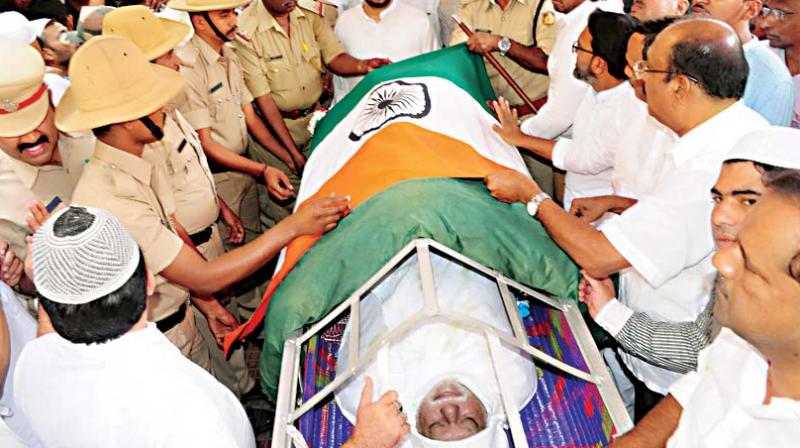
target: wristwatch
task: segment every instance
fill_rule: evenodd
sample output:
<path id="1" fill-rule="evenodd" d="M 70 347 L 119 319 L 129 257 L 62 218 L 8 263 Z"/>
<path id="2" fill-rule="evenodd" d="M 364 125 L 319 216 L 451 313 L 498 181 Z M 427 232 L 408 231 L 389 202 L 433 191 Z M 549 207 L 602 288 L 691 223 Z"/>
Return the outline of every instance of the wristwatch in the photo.
<path id="1" fill-rule="evenodd" d="M 540 192 L 540 193 L 534 196 L 527 204 L 527 211 L 530 216 L 535 217 L 537 214 L 541 203 L 545 200 L 552 198 L 548 194 L 544 192 Z"/>
<path id="2" fill-rule="evenodd" d="M 502 37 L 498 44 L 498 48 L 502 56 L 505 56 L 508 51 L 510 50 L 511 46 L 511 42 L 509 38 L 507 37 Z"/>

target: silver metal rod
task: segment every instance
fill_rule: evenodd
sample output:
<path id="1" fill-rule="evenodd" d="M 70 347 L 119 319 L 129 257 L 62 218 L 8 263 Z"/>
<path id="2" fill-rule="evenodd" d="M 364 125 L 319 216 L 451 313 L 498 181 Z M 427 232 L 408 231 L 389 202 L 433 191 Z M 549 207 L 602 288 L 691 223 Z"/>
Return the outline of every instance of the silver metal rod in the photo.
<path id="1" fill-rule="evenodd" d="M 423 240 L 417 240 L 417 246 L 418 264 L 424 302 L 424 308 L 428 314 L 434 314 L 439 311 L 438 300 L 436 295 L 436 291 L 431 257 L 427 243 Z"/>
<path id="2" fill-rule="evenodd" d="M 497 284 L 505 309 L 513 331 L 514 335 L 520 344 L 529 344 L 529 339 L 514 299 L 508 288 L 507 283 L 502 279 L 498 279 Z"/>
<path id="3" fill-rule="evenodd" d="M 360 300 L 355 300 L 351 306 L 351 313 L 349 323 L 350 323 L 349 360 L 349 365 L 353 366 L 357 362 L 359 351 L 360 329 L 361 324 L 360 315 Z"/>
<path id="4" fill-rule="evenodd" d="M 504 407 L 512 437 L 513 445 L 516 448 L 524 448 L 528 446 L 527 438 L 524 430 L 519 412 L 520 408 L 520 403 L 515 402 L 508 385 L 503 379 L 503 373 L 498 365 L 498 358 L 501 347 L 501 343 L 497 336 L 490 331 L 486 331 L 485 335 L 488 344 L 491 361 Z"/>

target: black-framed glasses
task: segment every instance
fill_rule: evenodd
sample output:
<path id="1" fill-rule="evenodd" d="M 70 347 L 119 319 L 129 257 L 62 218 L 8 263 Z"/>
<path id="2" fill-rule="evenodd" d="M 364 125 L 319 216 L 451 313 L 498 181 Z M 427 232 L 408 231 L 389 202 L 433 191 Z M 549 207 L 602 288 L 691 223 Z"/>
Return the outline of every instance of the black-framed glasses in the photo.
<path id="1" fill-rule="evenodd" d="M 578 41 L 575 41 L 572 45 L 572 53 L 576 53 L 579 51 L 581 51 L 594 55 L 593 51 L 581 47 Z"/>
<path id="2" fill-rule="evenodd" d="M 765 5 L 763 5 L 759 15 L 763 18 L 771 17 L 779 21 L 784 21 L 787 17 L 795 14 L 795 12 L 786 11 L 781 9 L 775 8 L 771 8 Z"/>
<path id="3" fill-rule="evenodd" d="M 658 73 L 674 75 L 681 75 L 685 76 L 694 83 L 699 84 L 699 80 L 695 77 L 686 73 L 674 70 L 661 70 L 653 69 L 648 66 L 647 61 L 641 60 L 637 62 L 632 66 L 635 79 L 641 80 L 644 73 Z"/>

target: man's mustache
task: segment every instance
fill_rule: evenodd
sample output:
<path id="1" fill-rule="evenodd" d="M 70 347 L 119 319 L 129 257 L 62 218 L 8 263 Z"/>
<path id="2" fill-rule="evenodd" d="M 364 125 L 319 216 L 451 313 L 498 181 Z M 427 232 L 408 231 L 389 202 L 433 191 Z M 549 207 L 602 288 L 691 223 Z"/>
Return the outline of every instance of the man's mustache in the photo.
<path id="1" fill-rule="evenodd" d="M 21 152 L 39 145 L 41 144 L 48 143 L 49 141 L 48 137 L 45 135 L 43 135 L 33 143 L 20 143 L 18 146 L 18 150 Z"/>

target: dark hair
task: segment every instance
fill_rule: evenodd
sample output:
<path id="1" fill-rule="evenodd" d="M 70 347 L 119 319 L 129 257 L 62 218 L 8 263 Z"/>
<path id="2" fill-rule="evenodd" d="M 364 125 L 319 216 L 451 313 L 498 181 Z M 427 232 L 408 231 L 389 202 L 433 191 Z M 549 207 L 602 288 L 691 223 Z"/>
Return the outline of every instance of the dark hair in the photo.
<path id="1" fill-rule="evenodd" d="M 147 295 L 146 288 L 146 272 L 144 258 L 140 253 L 139 263 L 130 279 L 118 289 L 103 297 L 84 304 L 76 305 L 58 303 L 48 299 L 37 292 L 38 299 L 48 315 L 57 333 L 70 342 L 88 344 L 105 342 L 119 337 L 128 332 L 134 324 L 140 320 L 145 308 Z"/>
<path id="2" fill-rule="evenodd" d="M 668 16 L 660 18 L 646 21 L 639 21 L 634 28 L 633 32 L 646 35 L 657 34 L 670 25 L 685 18 L 685 16 Z"/>
<path id="3" fill-rule="evenodd" d="M 800 199 L 800 170 L 794 169 L 783 169 L 765 173 L 764 178 L 764 182 L 766 187 L 779 194 L 787 197 L 791 197 L 796 199 Z"/>
<path id="4" fill-rule="evenodd" d="M 110 126 L 112 125 L 106 125 L 98 127 L 92 129 L 92 132 L 95 137 L 100 137 L 104 135 L 110 131 Z"/>
<path id="5" fill-rule="evenodd" d="M 674 44 L 671 50 L 669 67 L 664 70 L 670 70 L 693 77 L 706 94 L 712 97 L 723 99 L 740 99 L 743 95 L 749 72 L 749 66 L 745 58 L 741 45 L 730 45 L 717 35 L 693 35 L 686 37 L 681 41 Z M 658 35 L 648 33 L 643 51 L 645 58 L 650 47 Z M 676 75 L 666 74 L 666 83 Z"/>
<path id="6" fill-rule="evenodd" d="M 635 23 L 631 16 L 596 9 L 588 18 L 588 28 L 592 38 L 591 44 L 594 55 L 604 60 L 608 67 L 609 74 L 620 80 L 626 80 L 625 69 L 627 65 L 625 56 L 628 40 L 633 31 Z"/>

